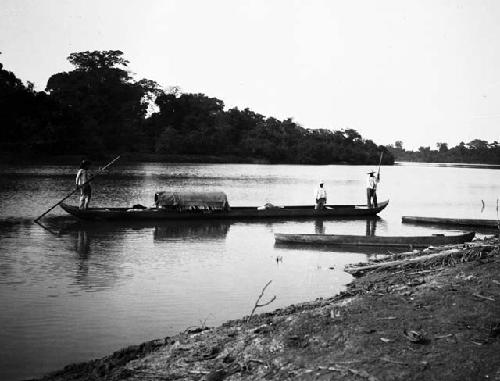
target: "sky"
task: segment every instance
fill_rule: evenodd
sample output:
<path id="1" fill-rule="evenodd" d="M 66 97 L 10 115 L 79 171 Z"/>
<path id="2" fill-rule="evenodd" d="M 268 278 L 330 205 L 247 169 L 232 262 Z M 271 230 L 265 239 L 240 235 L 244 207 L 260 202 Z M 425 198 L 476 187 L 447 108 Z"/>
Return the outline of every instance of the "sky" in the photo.
<path id="1" fill-rule="evenodd" d="M 477 138 L 490 141 L 500 140 L 500 1 L 472 0 L 376 0 L 245 0 L 0 0 L 0 62 L 22 80 L 34 82 L 36 90 L 44 90 L 48 79 L 52 74 L 73 69 L 66 59 L 71 52 L 102 50 L 121 50 L 137 80 L 146 78 L 154 80 L 164 87 L 178 86 L 183 92 L 200 93 L 221 99 L 227 108 L 237 107 L 280 119 L 291 118 L 305 128 L 357 129 L 363 137 L 385 145 L 401 140 L 406 149 L 417 149 L 420 145 L 435 148 L 437 142 L 446 142 L 451 146 Z"/>

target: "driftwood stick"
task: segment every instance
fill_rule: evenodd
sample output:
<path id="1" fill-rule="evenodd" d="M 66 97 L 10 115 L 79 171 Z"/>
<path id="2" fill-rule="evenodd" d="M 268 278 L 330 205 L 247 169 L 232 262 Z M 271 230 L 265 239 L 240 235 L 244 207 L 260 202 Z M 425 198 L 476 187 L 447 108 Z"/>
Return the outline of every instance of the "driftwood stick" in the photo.
<path id="1" fill-rule="evenodd" d="M 267 287 L 271 284 L 272 280 L 270 280 L 263 288 L 260 295 L 259 296 L 249 317 L 248 316 L 248 320 L 252 317 L 256 309 L 260 307 L 266 306 L 273 302 L 276 298 L 276 296 L 274 296 L 267 302 L 263 304 L 259 304 L 260 301 L 263 296 L 265 291 Z"/>
<path id="2" fill-rule="evenodd" d="M 487 300 L 491 301 L 495 301 L 496 300 L 492 297 L 490 297 L 482 295 L 475 293 L 472 295 L 478 298 Z"/>
<path id="3" fill-rule="evenodd" d="M 452 250 L 447 250 L 437 253 L 427 255 L 419 256 L 420 257 L 406 259 L 387 262 L 370 265 L 358 267 L 346 267 L 345 271 L 351 274 L 355 274 L 360 273 L 371 270 L 382 268 L 388 268 L 395 267 L 401 265 L 411 264 L 421 262 L 423 262 L 427 260 L 441 257 L 445 257 L 461 252 L 461 250 L 457 249 L 450 249 Z"/>

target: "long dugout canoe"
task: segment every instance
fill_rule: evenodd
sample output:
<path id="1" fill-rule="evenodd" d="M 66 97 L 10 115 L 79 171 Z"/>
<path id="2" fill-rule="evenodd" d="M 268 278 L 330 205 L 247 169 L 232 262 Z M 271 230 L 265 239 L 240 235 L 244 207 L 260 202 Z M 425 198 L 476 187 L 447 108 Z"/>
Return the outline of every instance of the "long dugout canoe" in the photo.
<path id="1" fill-rule="evenodd" d="M 497 228 L 499 223 L 499 222 L 495 220 L 483 219 L 471 219 L 449 218 L 430 217 L 416 216 L 402 216 L 402 223 L 428 224 L 436 224 L 447 225 L 466 226 L 489 227 Z"/>
<path id="2" fill-rule="evenodd" d="M 327 205 L 323 210 L 315 210 L 313 205 L 303 205 L 276 207 L 265 209 L 257 207 L 244 206 L 240 207 L 231 207 L 228 211 L 220 210 L 200 210 L 178 211 L 153 207 L 153 208 L 136 209 L 132 208 L 89 208 L 85 210 L 80 209 L 76 206 L 60 203 L 61 208 L 71 215 L 84 220 L 142 221 L 145 220 L 224 220 L 277 219 L 325 218 L 362 218 L 375 216 L 384 209 L 388 205 L 389 201 L 379 202 L 377 207 L 370 208 L 365 205 Z"/>
<path id="3" fill-rule="evenodd" d="M 276 243 L 286 244 L 315 245 L 357 246 L 404 247 L 423 247 L 452 244 L 459 244 L 471 241 L 475 237 L 475 232 L 462 233 L 464 234 L 446 236 L 443 234 L 438 234 L 427 236 L 373 236 L 351 235 L 321 234 L 285 234 L 275 233 L 275 239 Z"/>

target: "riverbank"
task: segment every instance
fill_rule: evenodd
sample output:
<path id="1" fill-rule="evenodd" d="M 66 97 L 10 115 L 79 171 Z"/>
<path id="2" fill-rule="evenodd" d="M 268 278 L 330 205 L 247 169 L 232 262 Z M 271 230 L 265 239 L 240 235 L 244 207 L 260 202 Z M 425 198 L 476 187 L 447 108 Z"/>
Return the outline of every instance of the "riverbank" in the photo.
<path id="1" fill-rule="evenodd" d="M 489 238 L 469 244 L 428 249 L 397 256 L 402 262 L 394 267 L 383 267 L 365 272 L 364 276 L 357 278 L 339 296 L 291 306 L 268 313 L 228 322 L 217 328 L 200 327 L 169 337 L 122 349 L 105 358 L 68 366 L 62 370 L 47 376 L 42 380 L 237 380 L 274 379 L 327 380 L 331 379 L 354 380 L 454 380 L 481 379 L 500 380 L 500 260 L 498 239 Z M 416 258 L 430 253 L 439 254 L 433 260 L 405 262 L 406 257 Z"/>

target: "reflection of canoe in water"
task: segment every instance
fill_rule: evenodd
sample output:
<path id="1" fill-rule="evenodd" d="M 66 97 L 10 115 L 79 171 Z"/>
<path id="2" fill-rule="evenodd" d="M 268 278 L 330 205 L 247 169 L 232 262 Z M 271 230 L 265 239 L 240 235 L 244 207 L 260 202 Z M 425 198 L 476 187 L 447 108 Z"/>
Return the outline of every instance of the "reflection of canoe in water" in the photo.
<path id="1" fill-rule="evenodd" d="M 152 231 L 154 240 L 182 239 L 187 238 L 206 239 L 222 239 L 226 237 L 230 227 L 230 222 L 226 221 L 196 221 L 192 220 L 172 221 L 145 220 L 135 221 L 96 221 L 76 220 L 72 219 L 70 224 L 61 227 L 62 223 L 59 223 L 56 228 L 60 232 L 54 234 L 61 234 L 71 232 L 84 232 L 90 235 L 101 235 L 105 234 L 117 236 L 127 234 L 131 231 L 139 231 L 143 230 Z"/>
<path id="2" fill-rule="evenodd" d="M 75 206 L 62 203 L 60 205 L 66 212 L 81 219 L 96 220 L 193 220 L 219 219 L 221 220 L 228 219 L 242 220 L 257 219 L 286 219 L 347 217 L 351 218 L 362 217 L 375 216 L 387 206 L 390 201 L 385 201 L 378 204 L 377 208 L 369 208 L 365 205 L 327 205 L 325 209 L 315 211 L 314 206 L 291 206 L 264 208 L 250 207 L 232 207 L 228 210 L 209 210 L 205 209 L 176 211 L 171 209 L 155 208 L 136 209 L 130 208 L 90 208 L 86 210 L 82 210 Z"/>
<path id="3" fill-rule="evenodd" d="M 429 217 L 411 216 L 402 216 L 402 223 L 433 224 L 455 225 L 462 226 L 472 226 L 487 227 L 498 228 L 498 221 L 494 220 L 482 219 L 470 219 L 448 218 Z"/>
<path id="4" fill-rule="evenodd" d="M 425 247 L 433 245 L 458 244 L 470 241 L 475 237 L 475 231 L 458 235 L 446 236 L 441 234 L 428 236 L 372 236 L 350 235 L 320 234 L 275 234 L 275 239 L 277 243 L 297 244 L 324 245 L 353 246 L 373 246 L 396 247 Z"/>
<path id="5" fill-rule="evenodd" d="M 227 235 L 230 225 L 229 223 L 213 221 L 187 221 L 175 221 L 157 222 L 155 227 L 153 236 L 155 241 L 175 239 L 195 238 L 196 240 L 205 239 L 224 239 Z"/>

